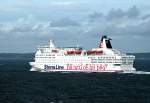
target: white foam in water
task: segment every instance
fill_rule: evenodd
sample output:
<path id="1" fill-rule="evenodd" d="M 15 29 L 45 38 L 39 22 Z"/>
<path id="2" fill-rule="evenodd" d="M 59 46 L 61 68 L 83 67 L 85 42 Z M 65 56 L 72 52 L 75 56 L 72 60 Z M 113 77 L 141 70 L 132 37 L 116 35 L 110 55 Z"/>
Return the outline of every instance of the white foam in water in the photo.
<path id="1" fill-rule="evenodd" d="M 130 72 L 124 72 L 122 73 L 126 73 L 139 74 L 150 74 L 150 72 L 142 71 L 134 71 Z"/>

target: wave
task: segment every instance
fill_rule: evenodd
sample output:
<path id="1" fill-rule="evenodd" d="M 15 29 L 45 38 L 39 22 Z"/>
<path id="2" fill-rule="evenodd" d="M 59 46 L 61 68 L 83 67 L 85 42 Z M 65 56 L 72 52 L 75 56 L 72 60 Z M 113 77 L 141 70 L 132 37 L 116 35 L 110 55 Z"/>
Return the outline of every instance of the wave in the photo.
<path id="1" fill-rule="evenodd" d="M 134 71 L 130 72 L 124 72 L 122 73 L 126 73 L 137 74 L 150 74 L 150 72 L 144 71 Z"/>

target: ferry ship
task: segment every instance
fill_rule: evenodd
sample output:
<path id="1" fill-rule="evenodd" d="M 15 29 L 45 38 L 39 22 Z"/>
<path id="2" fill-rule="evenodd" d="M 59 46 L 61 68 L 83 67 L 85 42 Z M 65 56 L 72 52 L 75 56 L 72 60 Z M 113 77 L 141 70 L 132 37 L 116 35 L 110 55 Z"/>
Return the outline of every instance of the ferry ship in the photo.
<path id="1" fill-rule="evenodd" d="M 117 50 L 112 48 L 111 42 L 111 39 L 104 35 L 101 39 L 98 48 L 93 48 L 90 50 L 84 50 L 80 47 L 56 47 L 53 40 L 50 40 L 48 45 L 40 46 L 39 45 L 35 54 L 34 62 L 30 62 L 31 67 L 30 71 L 49 72 L 132 72 L 137 70 L 133 67 L 135 56 L 131 55 L 128 55 Z"/>

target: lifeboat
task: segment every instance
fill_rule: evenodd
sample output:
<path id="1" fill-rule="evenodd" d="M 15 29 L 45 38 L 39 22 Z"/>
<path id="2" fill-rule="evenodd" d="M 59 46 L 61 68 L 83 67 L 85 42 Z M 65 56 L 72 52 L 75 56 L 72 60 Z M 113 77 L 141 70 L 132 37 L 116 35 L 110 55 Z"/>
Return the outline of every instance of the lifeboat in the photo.
<path id="1" fill-rule="evenodd" d="M 81 54 L 82 51 L 81 50 L 77 50 L 76 52 L 75 50 L 75 54 Z"/>
<path id="2" fill-rule="evenodd" d="M 74 51 L 67 51 L 67 54 L 74 54 Z"/>
<path id="3" fill-rule="evenodd" d="M 67 51 L 67 54 L 70 55 L 81 54 L 82 51 L 80 50 L 74 50 L 72 51 Z"/>
<path id="4" fill-rule="evenodd" d="M 101 51 L 93 50 L 95 51 L 91 50 L 89 51 L 87 51 L 87 55 L 102 55 L 103 53 L 103 51 Z"/>

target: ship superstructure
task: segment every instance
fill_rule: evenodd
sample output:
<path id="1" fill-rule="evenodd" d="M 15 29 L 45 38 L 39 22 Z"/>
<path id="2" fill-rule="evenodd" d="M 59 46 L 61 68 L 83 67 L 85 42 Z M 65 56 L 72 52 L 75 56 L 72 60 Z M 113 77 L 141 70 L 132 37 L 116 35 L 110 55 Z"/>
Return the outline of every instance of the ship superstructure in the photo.
<path id="1" fill-rule="evenodd" d="M 53 41 L 54 40 L 50 40 L 48 45 L 43 46 L 39 46 L 35 54 L 35 60 L 34 62 L 30 62 L 30 64 L 32 67 L 30 71 L 50 72 L 58 72 L 56 71 L 65 72 L 126 72 L 135 71 L 135 69 L 133 66 L 135 56 L 131 55 L 127 55 L 115 49 L 113 49 L 110 41 L 112 40 L 106 36 L 102 36 L 100 43 L 98 48 L 93 48 L 90 50 L 84 50 L 80 47 L 56 47 Z"/>

